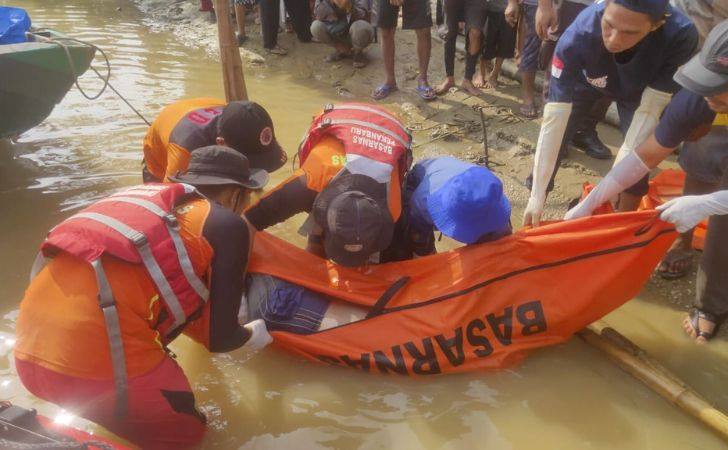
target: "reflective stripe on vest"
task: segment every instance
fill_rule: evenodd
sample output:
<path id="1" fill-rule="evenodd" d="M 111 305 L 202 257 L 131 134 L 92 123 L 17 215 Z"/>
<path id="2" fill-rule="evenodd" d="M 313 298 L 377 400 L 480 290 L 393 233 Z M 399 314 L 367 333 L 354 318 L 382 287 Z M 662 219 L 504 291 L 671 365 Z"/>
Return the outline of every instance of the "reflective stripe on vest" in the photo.
<path id="1" fill-rule="evenodd" d="M 93 213 L 85 213 L 81 212 L 67 219 L 70 220 L 85 218 L 99 222 L 111 228 L 133 242 L 138 250 L 144 265 L 170 311 L 174 318 L 174 323 L 169 331 L 170 333 L 186 322 L 186 317 L 178 299 L 168 282 L 152 253 L 146 236 L 142 233 L 129 227 L 113 218 L 101 214 Z"/>
<path id="2" fill-rule="evenodd" d="M 172 239 L 179 258 L 179 263 L 187 280 L 201 299 L 206 302 L 209 298 L 209 291 L 202 281 L 195 273 L 187 251 L 179 234 L 179 227 L 175 217 L 171 212 L 167 213 L 161 208 L 155 204 L 147 200 L 123 196 L 102 199 L 100 202 L 117 201 L 134 204 L 144 208 L 156 215 L 165 221 L 169 234 Z"/>
<path id="3" fill-rule="evenodd" d="M 104 317 L 111 356 L 116 399 L 114 413 L 117 418 L 121 418 L 125 417 L 128 411 L 128 385 L 125 356 L 118 312 L 111 289 L 100 259 L 97 259 L 91 263 L 96 275 L 97 283 L 99 290 L 98 301 Z"/>
<path id="4" fill-rule="evenodd" d="M 162 302 L 169 315 L 155 327 L 165 338 L 172 336 L 209 297 L 209 292 L 203 281 L 195 273 L 190 258 L 180 235 L 178 222 L 172 211 L 188 194 L 196 192 L 192 186 L 180 184 L 148 185 L 132 187 L 95 203 L 53 228 L 41 248 L 41 252 L 34 263 L 32 276 L 42 269 L 46 257 L 61 250 L 90 263 L 95 272 L 99 291 L 99 303 L 103 313 L 108 337 L 117 399 L 115 414 L 123 416 L 127 409 L 127 381 L 126 364 L 118 313 L 112 291 L 101 262 L 102 255 L 107 254 L 133 264 L 143 264 L 161 297 Z M 112 205 L 113 201 L 124 205 Z"/>

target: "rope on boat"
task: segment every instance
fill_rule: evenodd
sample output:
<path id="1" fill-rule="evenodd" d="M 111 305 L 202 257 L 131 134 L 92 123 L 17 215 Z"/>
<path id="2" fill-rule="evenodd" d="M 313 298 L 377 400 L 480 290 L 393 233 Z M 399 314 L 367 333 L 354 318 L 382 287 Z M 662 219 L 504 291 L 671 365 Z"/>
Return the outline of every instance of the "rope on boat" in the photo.
<path id="1" fill-rule="evenodd" d="M 107 87 L 111 89 L 129 108 L 149 126 L 152 124 L 109 82 L 111 74 L 111 65 L 105 52 L 99 47 L 91 43 L 74 38 L 68 37 L 61 37 L 55 38 L 42 36 L 36 33 L 28 32 L 34 39 L 44 42 L 52 43 L 58 45 L 64 50 L 69 66 L 74 77 L 74 84 L 84 97 L 90 100 L 96 100 L 104 93 Z M 100 53 L 104 57 L 106 68 L 106 76 L 103 75 L 90 64 L 89 67 L 104 83 L 99 92 L 92 96 L 87 94 L 81 87 L 78 82 L 79 75 L 74 62 L 67 45 L 61 41 L 75 42 L 92 48 Z"/>

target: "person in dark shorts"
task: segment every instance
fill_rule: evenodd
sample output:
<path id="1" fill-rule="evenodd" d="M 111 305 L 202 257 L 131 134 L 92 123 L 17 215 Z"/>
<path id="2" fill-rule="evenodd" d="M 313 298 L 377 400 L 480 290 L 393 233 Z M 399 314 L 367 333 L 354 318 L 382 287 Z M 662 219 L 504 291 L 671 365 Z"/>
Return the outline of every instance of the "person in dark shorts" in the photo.
<path id="1" fill-rule="evenodd" d="M 261 0 L 259 7 L 260 11 L 261 29 L 263 37 L 263 46 L 269 53 L 282 56 L 287 54 L 287 50 L 279 45 L 277 41 L 278 36 L 280 13 L 280 0 Z M 284 0 L 285 7 L 292 20 L 293 27 L 300 42 L 309 42 L 313 39 L 310 30 L 312 19 L 311 11 L 309 2 L 305 0 Z"/>
<path id="2" fill-rule="evenodd" d="M 252 10 L 258 7 L 259 0 L 234 0 L 234 8 L 237 27 L 237 31 L 236 35 L 238 46 L 242 46 L 246 42 L 247 38 L 245 27 L 246 14 L 248 9 Z"/>
<path id="3" fill-rule="evenodd" d="M 478 88 L 492 89 L 497 87 L 502 64 L 505 59 L 514 57 L 516 41 L 516 18 L 513 12 L 517 11 L 515 1 L 511 10 L 508 9 L 508 2 L 504 0 L 490 0 L 487 5 L 486 20 L 484 31 L 484 41 L 482 47 L 480 63 L 480 70 L 473 80 L 473 84 Z"/>
<path id="4" fill-rule="evenodd" d="M 519 71 L 521 75 L 521 89 L 522 103 L 520 107 L 520 114 L 529 119 L 534 119 L 538 117 L 539 113 L 539 109 L 535 99 L 536 95 L 535 80 L 536 74 L 538 67 L 538 55 L 540 47 L 540 40 L 535 29 L 535 19 L 538 6 L 538 0 L 524 0 L 522 4 L 522 18 L 525 22 L 525 34 L 523 44 L 520 53 Z"/>
<path id="5" fill-rule="evenodd" d="M 703 180 L 711 187 L 712 192 L 678 197 L 658 207 L 661 219 L 675 224 L 677 231 L 683 233 L 693 228 L 705 218 L 710 217 L 702 256 L 697 275 L 695 305 L 682 324 L 686 333 L 698 343 L 705 343 L 714 336 L 718 328 L 728 317 L 728 279 L 725 275 L 728 261 L 728 153 L 725 146 L 728 141 L 728 20 L 724 20 L 711 31 L 701 52 L 680 68 L 674 78 L 683 88 L 670 101 L 653 133 L 634 151 L 623 158 L 590 193 L 585 199 L 567 213 L 566 220 L 589 216 L 598 206 L 638 180 L 671 154 L 682 142 L 708 139 L 703 148 L 691 146 L 684 147 L 680 155 L 681 164 L 689 176 Z M 707 183 L 716 179 L 718 183 Z"/>
<path id="6" fill-rule="evenodd" d="M 417 78 L 417 93 L 424 100 L 428 101 L 436 99 L 436 94 L 433 88 L 428 83 L 428 71 L 431 49 L 430 27 L 432 26 L 431 7 L 429 0 L 378 0 L 377 26 L 381 33 L 381 40 L 382 56 L 384 61 L 385 77 L 384 83 L 375 88 L 370 96 L 376 100 L 382 100 L 398 89 L 395 74 L 395 33 L 400 7 L 402 7 L 403 29 L 407 30 L 411 29 L 415 30 L 417 38 L 417 51 L 419 66 L 419 74 Z"/>
<path id="7" fill-rule="evenodd" d="M 444 42 L 444 60 L 446 79 L 435 89 L 437 95 L 442 95 L 447 93 L 449 89 L 455 86 L 454 73 L 454 66 L 457 38 L 459 30 L 459 23 L 463 21 L 465 10 L 465 4 L 466 0 L 446 0 L 444 7 L 444 13 L 447 31 L 444 35 L 440 34 Z M 466 49 L 469 44 L 466 34 Z"/>

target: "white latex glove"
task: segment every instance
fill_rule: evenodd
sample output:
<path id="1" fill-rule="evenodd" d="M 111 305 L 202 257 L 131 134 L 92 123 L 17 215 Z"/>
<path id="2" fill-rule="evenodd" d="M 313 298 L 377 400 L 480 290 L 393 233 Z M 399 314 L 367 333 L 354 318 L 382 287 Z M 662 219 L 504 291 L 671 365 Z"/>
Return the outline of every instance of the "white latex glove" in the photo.
<path id="1" fill-rule="evenodd" d="M 671 100 L 672 94 L 646 87 L 642 94 L 640 103 L 633 116 L 632 121 L 625 136 L 623 143 L 618 152 L 613 166 L 615 166 L 628 154 L 632 152 L 640 146 L 652 133 L 659 122 L 661 114 Z"/>
<path id="2" fill-rule="evenodd" d="M 728 190 L 722 190 L 710 194 L 695 196 L 682 196 L 669 201 L 655 208 L 661 212 L 660 217 L 663 220 L 675 224 L 677 231 L 683 233 L 693 228 L 704 219 L 713 215 L 723 215 L 728 214 Z"/>
<path id="3" fill-rule="evenodd" d="M 242 346 L 242 350 L 249 352 L 255 352 L 263 348 L 272 342 L 273 339 L 268 332 L 265 323 L 263 319 L 258 319 L 243 325 L 249 332 L 250 330 L 251 335 L 247 342 Z"/>
<path id="4" fill-rule="evenodd" d="M 537 143 L 532 176 L 532 185 L 531 192 L 523 218 L 523 225 L 539 226 L 546 197 L 547 188 L 554 169 L 572 107 L 572 103 L 558 103 L 548 102 L 544 108 L 542 123 Z"/>
<path id="5" fill-rule="evenodd" d="M 607 201 L 609 201 L 617 195 L 635 183 L 648 173 L 649 169 L 636 152 L 631 152 L 625 156 L 625 158 L 615 165 L 599 184 L 590 192 L 586 198 L 577 205 L 568 211 L 564 217 L 565 220 L 575 219 L 588 216 L 592 214 L 594 210 Z"/>
<path id="6" fill-rule="evenodd" d="M 525 225 L 532 225 L 536 227 L 540 225 L 540 219 L 542 215 L 545 202 L 545 198 L 541 197 L 541 198 L 532 195 L 529 198 L 526 208 L 524 212 L 523 223 Z"/>

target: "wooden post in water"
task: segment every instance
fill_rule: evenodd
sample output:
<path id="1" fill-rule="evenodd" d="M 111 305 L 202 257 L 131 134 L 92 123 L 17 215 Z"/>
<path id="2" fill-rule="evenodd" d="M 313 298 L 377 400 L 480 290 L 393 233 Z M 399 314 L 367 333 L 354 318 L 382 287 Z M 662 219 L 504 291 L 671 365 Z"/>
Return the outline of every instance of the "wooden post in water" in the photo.
<path id="1" fill-rule="evenodd" d="M 598 321 L 578 333 L 579 337 L 589 344 L 605 353 L 624 370 L 641 381 L 658 394 L 702 422 L 719 435 L 724 440 L 728 441 L 728 417 L 722 412 L 715 408 L 697 393 L 658 362 L 652 358 L 642 349 L 612 328 L 602 322 Z"/>
<path id="2" fill-rule="evenodd" d="M 230 4 L 229 0 L 214 0 L 214 6 L 217 17 L 220 56 L 222 65 L 224 88 L 227 102 L 243 100 L 248 100 L 247 90 L 245 83 L 241 58 L 230 16 Z"/>

